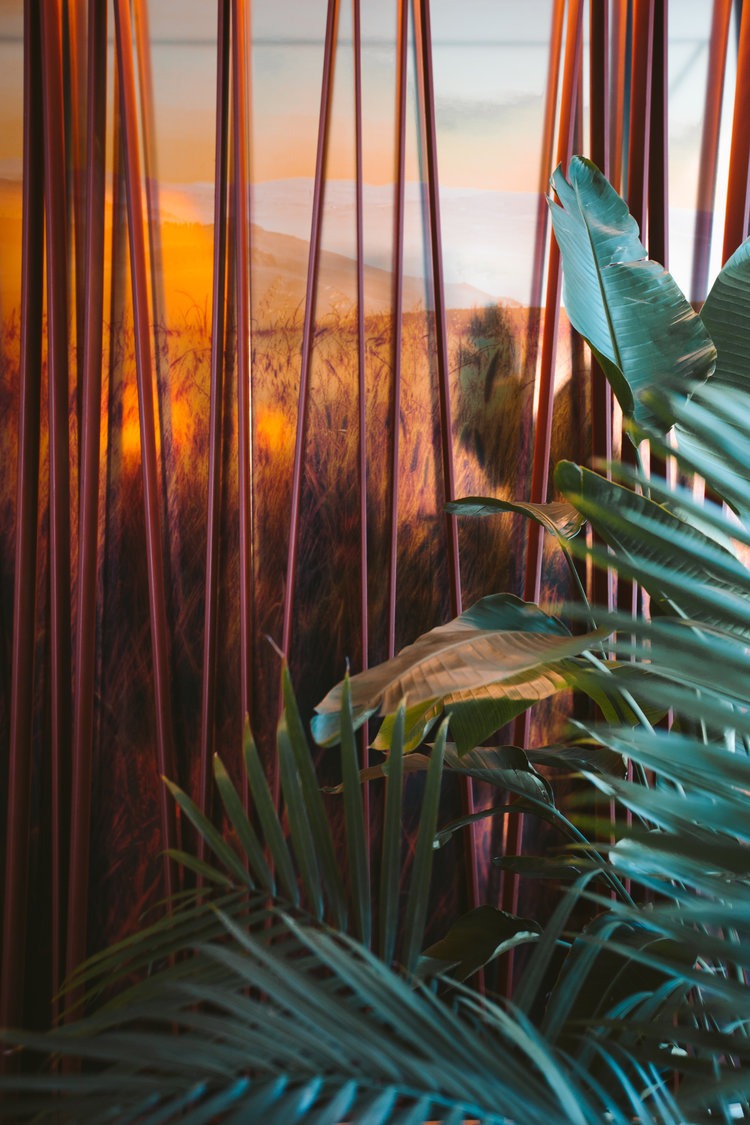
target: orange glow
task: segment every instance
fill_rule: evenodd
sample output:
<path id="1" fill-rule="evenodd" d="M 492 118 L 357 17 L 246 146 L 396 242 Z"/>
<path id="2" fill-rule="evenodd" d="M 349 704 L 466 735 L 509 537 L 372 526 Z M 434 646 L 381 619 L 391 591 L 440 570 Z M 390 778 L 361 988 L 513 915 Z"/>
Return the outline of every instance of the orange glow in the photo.
<path id="1" fill-rule="evenodd" d="M 285 416 L 280 410 L 272 408 L 263 408 L 259 413 L 257 421 L 257 443 L 258 451 L 271 457 L 275 457 L 291 451 L 294 438 L 293 429 Z"/>
<path id="2" fill-rule="evenodd" d="M 133 383 L 128 383 L 123 387 L 122 396 L 122 418 L 121 445 L 123 462 L 126 467 L 133 468 L 140 462 L 141 450 L 138 399 L 137 386 Z"/>
<path id="3" fill-rule="evenodd" d="M 188 402 L 184 399 L 179 399 L 171 403 L 171 436 L 174 446 L 178 448 L 192 443 L 194 432 L 194 414 Z"/>

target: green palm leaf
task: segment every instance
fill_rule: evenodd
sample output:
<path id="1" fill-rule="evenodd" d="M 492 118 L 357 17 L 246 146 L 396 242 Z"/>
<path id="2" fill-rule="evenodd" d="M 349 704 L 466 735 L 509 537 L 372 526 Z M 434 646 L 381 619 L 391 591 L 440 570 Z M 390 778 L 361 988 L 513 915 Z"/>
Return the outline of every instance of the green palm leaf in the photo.
<path id="1" fill-rule="evenodd" d="M 648 260 L 635 223 L 623 201 L 591 162 L 574 156 L 565 179 L 559 167 L 551 181 L 560 203 L 550 202 L 552 220 L 564 267 L 564 300 L 571 323 L 586 338 L 606 374 L 625 416 L 643 424 L 654 424 L 657 420 L 639 396 L 642 389 L 667 385 L 688 393 L 713 372 L 717 353 L 700 317 L 693 311 L 671 275 L 656 263 Z"/>
<path id="2" fill-rule="evenodd" d="M 422 635 L 390 661 L 351 678 L 351 697 L 356 726 L 379 709 L 388 717 L 405 699 L 410 719 L 407 734 L 422 732 L 443 708 L 451 715 L 451 730 L 462 752 L 476 746 L 511 718 L 568 686 L 562 662 L 599 642 L 603 634 L 594 633 L 572 637 L 560 620 L 511 595 L 495 595 L 485 598 L 447 624 Z M 312 727 L 314 737 L 328 745 L 340 738 L 339 716 L 343 688 L 339 684 L 320 703 Z"/>

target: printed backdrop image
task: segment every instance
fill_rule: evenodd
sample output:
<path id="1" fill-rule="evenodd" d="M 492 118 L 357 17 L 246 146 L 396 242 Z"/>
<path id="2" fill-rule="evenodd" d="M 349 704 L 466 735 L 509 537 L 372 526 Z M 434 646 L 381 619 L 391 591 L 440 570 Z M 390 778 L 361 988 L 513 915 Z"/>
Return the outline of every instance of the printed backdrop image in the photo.
<path id="1" fill-rule="evenodd" d="M 36 1020 L 77 958 L 125 934 L 164 893 L 165 771 L 211 812 L 210 759 L 216 751 L 239 781 L 244 711 L 272 773 L 282 655 L 287 656 L 304 720 L 345 671 L 368 668 L 488 594 L 502 590 L 558 610 L 577 594 L 552 537 L 540 546 L 522 515 L 447 519 L 445 502 L 464 495 L 552 501 L 551 467 L 562 457 L 586 463 L 620 447 L 619 414 L 608 449 L 592 421 L 592 365 L 567 320 L 544 194 L 556 162 L 574 151 L 597 157 L 596 111 L 606 97 L 609 125 L 601 162 L 618 188 L 629 187 L 628 138 L 640 126 L 623 99 L 633 55 L 625 0 L 612 4 L 607 43 L 610 89 L 598 90 L 588 6 L 547 0 L 328 3 L 302 0 L 211 5 L 183 0 L 135 0 L 108 11 L 98 80 L 86 72 L 87 20 L 69 3 L 59 24 L 60 166 L 65 201 L 55 218 L 48 188 L 55 152 L 24 151 L 25 80 L 44 113 L 54 72 L 28 77 L 34 37 L 18 4 L 0 2 L 0 612 L 3 658 L 0 708 L 6 895 L 14 920 L 3 963 L 22 958 L 13 1004 Z M 709 67 L 711 4 L 682 0 L 665 42 L 669 139 L 663 200 L 664 256 L 691 300 L 701 301 L 720 262 L 720 223 L 707 201 L 700 129 L 714 82 Z M 47 288 L 40 267 L 38 470 L 23 464 L 23 415 L 34 395 L 24 225 L 44 214 Z M 438 856 L 438 918 L 511 894 L 499 872 L 477 887 L 459 835 Z M 100 83 L 103 226 L 88 207 L 87 82 Z M 731 97 L 718 98 L 711 192 L 726 185 Z M 553 739 L 568 716 L 569 700 L 538 706 L 526 735 L 536 745 Z M 512 848 L 509 825 L 498 818 L 476 828 L 475 846 L 486 858 Z M 458 785 L 444 794 L 443 823 L 467 812 L 467 791 Z M 644 206 L 643 239 L 658 237 L 654 192 Z M 421 779 L 410 779 L 414 823 L 404 827 L 407 847 L 419 815 Z M 98 238 L 102 265 L 101 305 L 89 281 Z M 28 817 L 13 813 L 20 777 L 29 788 Z M 8 873 L 20 863 L 36 894 L 28 898 Z M 321 749 L 322 774 L 337 782 L 336 753 Z M 731 88 L 737 48 L 730 34 L 725 64 Z M 78 844 L 72 842 L 82 806 L 88 817 Z M 371 831 L 377 832 L 379 797 L 373 786 Z M 22 628 L 30 655 L 23 667 L 17 651 Z"/>

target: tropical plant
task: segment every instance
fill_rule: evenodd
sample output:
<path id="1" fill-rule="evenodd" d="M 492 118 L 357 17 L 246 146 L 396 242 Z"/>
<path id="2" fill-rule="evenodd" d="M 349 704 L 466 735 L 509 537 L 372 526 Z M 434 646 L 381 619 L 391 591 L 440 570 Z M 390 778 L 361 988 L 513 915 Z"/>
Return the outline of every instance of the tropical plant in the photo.
<path id="1" fill-rule="evenodd" d="M 506 595 L 491 598 L 421 638 L 387 665 L 346 681 L 323 702 L 314 730 L 323 743 L 340 742 L 347 877 L 342 873 L 300 718 L 285 677 L 285 713 L 278 732 L 278 761 L 286 816 L 278 816 L 249 734 L 244 747 L 252 817 L 218 761 L 215 780 L 234 834 L 230 844 L 178 789 L 174 795 L 213 853 L 214 862 L 176 855 L 201 881 L 152 926 L 87 963 L 69 983 L 70 995 L 87 1001 L 82 1016 L 43 1036 L 6 1031 L 4 1040 L 26 1051 L 85 1060 L 83 1072 L 64 1068 L 3 1078 L 7 1115 L 129 1121 L 362 1121 L 639 1122 L 729 1121 L 750 1115 L 748 972 L 750 968 L 750 680 L 750 575 L 743 559 L 750 545 L 750 420 L 744 370 L 750 354 L 750 246 L 742 247 L 721 273 L 701 316 L 692 311 L 665 270 L 648 261 L 623 203 L 588 161 L 573 160 L 566 179 L 556 172 L 553 217 L 565 265 L 567 311 L 611 378 L 636 446 L 645 439 L 669 472 L 647 475 L 640 465 L 611 467 L 612 478 L 565 462 L 555 472 L 563 501 L 522 509 L 556 535 L 568 554 L 583 553 L 644 587 L 651 609 L 638 618 L 582 604 L 567 610 L 571 625 Z M 432 849 L 462 825 L 437 825 L 439 784 L 446 769 L 477 777 L 512 797 L 479 815 L 534 813 L 557 825 L 565 844 L 553 854 L 499 861 L 563 887 L 546 927 L 484 907 L 457 921 L 442 939 L 423 950 Z M 537 700 L 572 684 L 599 703 L 599 718 L 574 723 L 564 745 L 535 748 L 481 746 L 496 728 Z M 387 754 L 365 777 L 386 776 L 378 894 L 372 886 L 354 731 L 378 707 L 386 713 L 376 742 Z M 540 766 L 576 772 L 630 817 L 572 823 L 555 804 L 555 786 Z M 464 984 L 480 965 L 523 941 L 531 950 L 511 998 L 490 1000 Z M 427 771 L 418 838 L 405 903 L 401 899 L 400 821 L 404 773 Z M 498 502 L 469 497 L 457 510 L 492 515 Z M 574 535 L 585 518 L 599 534 L 591 546 Z M 417 749 L 446 712 L 433 744 Z M 689 485 L 696 475 L 707 482 L 706 498 Z"/>

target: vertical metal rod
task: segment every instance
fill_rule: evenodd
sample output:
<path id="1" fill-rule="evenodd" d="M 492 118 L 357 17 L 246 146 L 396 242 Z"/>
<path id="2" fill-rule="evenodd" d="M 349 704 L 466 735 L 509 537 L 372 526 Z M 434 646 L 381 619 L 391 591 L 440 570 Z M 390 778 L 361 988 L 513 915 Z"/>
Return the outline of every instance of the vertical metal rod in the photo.
<path id="1" fill-rule="evenodd" d="M 443 486 L 446 502 L 455 499 L 455 482 L 450 378 L 441 229 L 437 140 L 432 52 L 432 39 L 429 0 L 419 0 L 419 5 L 415 5 L 415 39 L 417 43 L 417 62 L 421 69 L 422 82 L 418 82 L 420 121 L 425 142 L 427 173 L 427 190 L 430 246 L 435 315 L 436 351 L 440 412 L 441 447 Z M 462 596 L 457 521 L 456 517 L 446 513 L 450 593 L 452 614 L 456 616 L 462 611 Z M 474 909 L 480 902 L 478 863 L 475 826 L 471 826 L 470 843 L 466 850 L 466 863 L 468 882 L 468 909 Z M 472 778 L 464 778 L 460 784 L 465 815 L 473 815 L 475 808 Z"/>
<path id="2" fill-rule="evenodd" d="M 750 3 L 743 3 L 741 12 L 734 107 L 722 258 L 723 263 L 731 256 L 748 234 L 748 214 L 750 207 L 750 179 L 748 172 L 750 161 Z"/>
<path id="3" fill-rule="evenodd" d="M 532 287 L 529 304 L 532 309 L 541 308 L 543 287 L 544 267 L 547 245 L 547 236 L 549 221 L 549 210 L 546 197 L 553 168 L 556 114 L 562 55 L 563 32 L 565 24 L 565 0 L 555 0 L 552 11 L 552 22 L 550 32 L 550 43 L 545 101 L 545 110 L 541 149 L 539 189 L 532 277 Z M 534 378 L 538 346 L 530 347 L 526 365 L 526 378 Z"/>
<path id="4" fill-rule="evenodd" d="M 73 284 L 75 319 L 75 337 L 78 354 L 82 353 L 84 330 L 85 283 L 85 210 L 84 189 L 86 148 L 85 131 L 86 109 L 86 84 L 85 61 L 87 56 L 86 9 L 85 0 L 68 0 L 64 10 L 67 18 L 67 51 L 70 113 L 66 125 L 68 129 L 68 159 L 71 166 L 69 183 L 71 188 L 74 243 L 74 265 Z M 80 472 L 82 391 L 79 363 L 77 372 L 76 395 L 79 431 L 78 454 L 78 467 Z"/>
<path id="5" fill-rule="evenodd" d="M 590 5 L 590 74 L 591 158 L 607 177 L 610 164 L 610 109 L 609 90 L 610 86 L 609 45 L 609 1 Z M 612 457 L 612 393 L 608 381 L 593 355 L 591 361 L 591 446 L 593 458 L 609 462 Z M 614 594 L 612 571 L 594 567 L 592 575 L 592 597 L 595 604 L 613 608 Z"/>
<path id="6" fill-rule="evenodd" d="M 70 871 L 66 966 L 69 973 L 85 958 L 88 908 L 91 782 L 94 718 L 99 476 L 102 374 L 102 343 L 104 280 L 104 236 L 107 55 L 107 8 L 96 0 L 89 0 L 87 105 L 88 113 L 85 199 L 86 208 L 85 301 L 84 307 L 81 374 L 82 402 L 79 501 L 79 562 L 77 588 L 76 679 L 74 698 L 71 797 Z"/>
<path id="7" fill-rule="evenodd" d="M 149 591 L 149 601 L 156 718 L 156 755 L 159 774 L 174 777 L 174 765 L 167 621 L 164 582 L 159 486 L 153 393 L 153 375 L 150 351 L 146 261 L 137 124 L 137 115 L 132 35 L 128 0 L 115 0 L 115 35 L 119 80 L 125 168 L 139 411 Z M 164 785 L 158 790 L 163 848 L 173 848 L 176 838 L 174 810 Z M 164 892 L 169 896 L 175 890 L 170 858 L 164 854 Z"/>
<path id="8" fill-rule="evenodd" d="M 557 245 L 553 239 L 550 249 L 542 345 L 541 368 L 536 394 L 536 422 L 530 498 L 534 503 L 546 500 L 549 472 L 551 427 L 554 392 L 554 374 L 559 313 L 560 281 L 560 257 Z M 582 49 L 582 0 L 570 0 L 568 9 L 557 156 L 556 162 L 566 167 L 572 154 L 572 141 L 575 122 L 576 94 Z M 540 526 L 530 520 L 524 598 L 537 601 L 540 593 L 543 542 Z"/>
<path id="9" fill-rule="evenodd" d="M 46 0 L 41 6 L 43 67 L 47 286 L 48 386 L 50 486 L 49 490 L 51 755 L 52 903 L 52 983 L 60 980 L 64 962 L 63 939 L 67 894 L 69 815 L 68 805 L 71 734 L 70 480 L 69 452 L 68 287 L 62 57 L 62 15 L 60 0 Z"/>
<path id="10" fill-rule="evenodd" d="M 307 432 L 309 388 L 313 346 L 313 335 L 324 197 L 326 156 L 331 112 L 339 0 L 328 0 L 313 198 L 303 331 L 297 424 L 295 444 L 286 581 L 284 600 L 282 649 L 288 660 L 290 653 L 291 632 L 298 545 L 301 487 Z"/>
<path id="11" fill-rule="evenodd" d="M 369 661 L 369 629 L 368 606 L 369 583 L 367 550 L 368 544 L 367 499 L 367 412 L 366 390 L 364 252 L 363 159 L 361 11 L 360 0 L 352 0 L 354 73 L 355 173 L 356 211 L 357 317 L 358 422 L 358 472 L 360 551 L 360 599 L 361 669 L 367 669 Z M 362 734 L 362 769 L 369 765 L 369 725 L 365 724 Z M 370 785 L 366 781 L 363 786 L 363 800 L 365 823 L 370 828 Z"/>
<path id="12" fill-rule="evenodd" d="M 214 742 L 215 698 L 217 662 L 219 576 L 219 548 L 224 382 L 224 341 L 225 337 L 228 138 L 230 18 L 230 0 L 218 0 L 214 212 L 213 269 L 210 389 L 210 424 L 207 504 L 207 554 L 206 559 L 201 726 L 201 755 L 199 775 L 199 806 L 205 814 L 210 815 L 211 769 Z M 199 854 L 203 856 L 204 840 L 199 835 Z"/>
<path id="13" fill-rule="evenodd" d="M 625 102 L 626 68 L 628 33 L 628 0 L 614 0 L 612 25 L 610 107 L 610 140 L 609 179 L 617 191 L 622 191 L 624 145 L 626 116 L 630 109 Z"/>
<path id="14" fill-rule="evenodd" d="M 654 0 L 652 81 L 649 147 L 648 211 L 649 217 L 649 240 L 648 245 L 650 257 L 669 268 L 668 185 L 668 11 L 667 0 Z"/>
<path id="15" fill-rule="evenodd" d="M 157 422 L 160 439 L 161 456 L 159 465 L 167 534 L 163 546 L 167 568 L 166 596 L 168 619 L 174 627 L 174 608 L 184 603 L 181 562 L 182 557 L 180 513 L 176 498 L 171 396 L 166 348 L 166 334 L 167 312 L 165 299 L 155 113 L 148 0 L 131 0 L 137 57 L 137 77 L 140 99 L 141 134 L 147 222 L 146 227 L 151 290 L 151 303 L 157 399 Z"/>
<path id="16" fill-rule="evenodd" d="M 640 228 L 642 240 L 646 243 L 648 214 L 648 187 L 649 181 L 654 25 L 654 0 L 634 0 L 633 15 L 633 61 L 632 72 L 627 196 L 629 209 Z"/>
<path id="17" fill-rule="evenodd" d="M 430 0 L 419 0 L 420 22 L 415 28 L 415 34 L 421 41 L 424 105 L 420 106 L 423 119 L 427 161 L 427 184 L 430 234 L 430 247 L 435 308 L 435 327 L 440 410 L 442 470 L 445 498 L 449 501 L 455 499 L 455 486 L 447 329 L 441 231 L 436 128 L 430 14 Z M 454 614 L 461 613 L 462 601 L 457 524 L 456 517 L 448 514 L 446 519 L 451 606 Z"/>
<path id="18" fill-rule="evenodd" d="M 18 457 L 11 680 L 8 797 L 5 862 L 2 974 L 0 993 L 0 1026 L 22 1026 L 23 1016 L 27 920 L 34 665 L 37 532 L 39 486 L 44 227 L 44 176 L 41 45 L 38 3 L 27 0 L 24 6 L 24 117 L 20 371 L 21 379 L 18 427 Z"/>
<path id="19" fill-rule="evenodd" d="M 543 502 L 546 498 L 548 484 L 555 367 L 560 301 L 561 265 L 558 245 L 553 238 L 550 247 L 545 303 L 540 372 L 536 390 L 536 420 L 531 488 L 532 502 Z M 566 168 L 572 154 L 572 145 L 576 119 L 576 106 L 582 50 L 582 0 L 569 0 L 567 18 L 556 163 Z M 543 541 L 538 525 L 529 523 L 524 596 L 526 600 L 538 601 L 541 585 Z M 518 814 L 515 825 L 507 828 L 504 843 L 505 854 L 518 855 L 522 844 L 524 817 Z M 503 901 L 511 912 L 516 912 L 518 901 L 518 878 L 514 876 L 502 882 Z M 517 721 L 516 730 L 524 742 L 528 741 L 529 714 Z M 512 991 L 514 960 L 511 956 L 509 960 L 506 987 L 509 995 Z"/>
<path id="20" fill-rule="evenodd" d="M 239 511 L 240 559 L 240 642 L 241 702 L 243 715 L 253 720 L 253 681 L 254 647 L 252 457 L 252 404 L 249 307 L 250 301 L 250 255 L 248 202 L 247 105 L 248 83 L 247 60 L 247 5 L 245 0 L 232 0 L 233 127 L 235 240 L 235 280 L 238 404 Z"/>
<path id="21" fill-rule="evenodd" d="M 699 163 L 693 261 L 690 295 L 691 302 L 698 305 L 707 295 L 709 266 L 716 186 L 721 116 L 732 5 L 732 0 L 714 0 L 712 23 L 710 35 L 706 85 L 706 93 Z"/>
<path id="22" fill-rule="evenodd" d="M 649 199 L 648 189 L 649 181 L 654 39 L 654 0 L 633 0 L 632 52 L 630 88 L 631 94 L 629 120 L 627 198 L 629 209 L 638 224 L 644 244 L 648 247 Z M 639 597 L 638 584 L 627 579 L 619 578 L 617 588 L 617 600 L 619 608 L 636 615 L 638 611 Z M 622 440 L 621 457 L 625 463 L 634 463 L 634 450 L 630 440 Z"/>
<path id="23" fill-rule="evenodd" d="M 392 329 L 393 337 L 393 368 L 391 414 L 391 437 L 390 542 L 388 580 L 388 633 L 387 652 L 390 659 L 396 652 L 396 606 L 398 555 L 400 434 L 403 290 L 406 126 L 407 59 L 408 37 L 408 0 L 399 0 L 398 11 L 396 60 L 397 64 L 396 115 L 396 172 L 393 259 Z"/>

